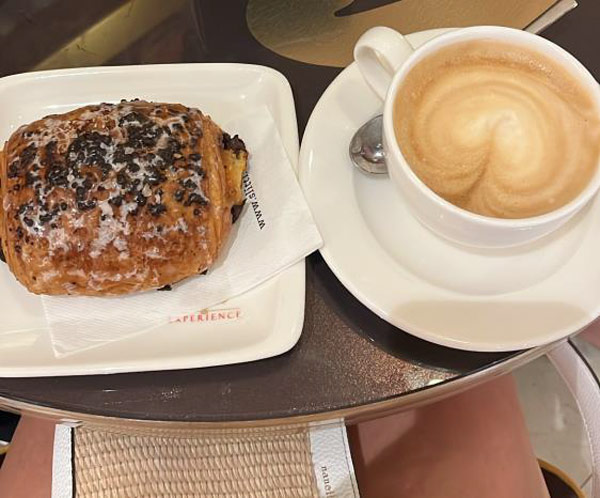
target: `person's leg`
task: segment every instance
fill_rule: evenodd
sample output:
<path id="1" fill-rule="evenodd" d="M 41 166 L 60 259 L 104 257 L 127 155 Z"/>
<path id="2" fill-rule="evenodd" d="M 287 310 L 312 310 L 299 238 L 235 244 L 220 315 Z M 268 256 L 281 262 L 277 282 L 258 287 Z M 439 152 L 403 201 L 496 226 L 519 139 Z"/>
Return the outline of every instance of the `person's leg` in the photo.
<path id="1" fill-rule="evenodd" d="M 0 498 L 49 498 L 51 493 L 52 459 L 55 423 L 51 421 L 24 416 L 20 420 L 12 440 L 10 449 L 0 470 Z"/>
<path id="2" fill-rule="evenodd" d="M 519 406 L 512 377 L 505 377 L 474 388 L 467 392 L 415 410 L 365 423 L 350 429 L 350 439 L 356 472 L 362 497 L 425 498 L 547 498 L 548 494 L 533 452 Z M 44 498 L 50 496 L 54 423 L 38 419 L 24 417 L 17 428 L 10 451 L 0 473 L 0 498 Z"/>
<path id="3" fill-rule="evenodd" d="M 362 498 L 371 498 L 543 498 L 549 496 L 528 436 L 512 377 L 506 376 L 452 397 L 418 409 L 360 424 L 350 429 L 350 440 L 357 478 Z"/>

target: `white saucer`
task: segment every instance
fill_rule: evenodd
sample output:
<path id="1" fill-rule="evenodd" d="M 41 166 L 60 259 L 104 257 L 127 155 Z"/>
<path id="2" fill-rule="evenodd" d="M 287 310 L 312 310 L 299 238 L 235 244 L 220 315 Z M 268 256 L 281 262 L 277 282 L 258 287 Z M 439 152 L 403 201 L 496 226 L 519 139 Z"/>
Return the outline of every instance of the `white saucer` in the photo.
<path id="1" fill-rule="evenodd" d="M 340 281 L 365 305 L 388 322 L 418 337 L 442 345 L 472 351 L 505 351 L 526 348 L 555 341 L 575 333 L 597 317 L 600 312 L 600 203 L 597 199 L 585 210 L 558 232 L 538 242 L 519 248 L 496 250 L 468 249 L 439 238 L 415 220 L 388 177 L 367 176 L 352 167 L 347 152 L 350 139 L 359 126 L 381 111 L 382 104 L 364 82 L 356 65 L 352 64 L 337 77 L 323 95 L 312 113 L 303 138 L 300 155 L 300 180 L 325 243 L 320 252 Z M 415 47 L 447 30 L 433 30 L 408 35 L 409 40 Z"/>

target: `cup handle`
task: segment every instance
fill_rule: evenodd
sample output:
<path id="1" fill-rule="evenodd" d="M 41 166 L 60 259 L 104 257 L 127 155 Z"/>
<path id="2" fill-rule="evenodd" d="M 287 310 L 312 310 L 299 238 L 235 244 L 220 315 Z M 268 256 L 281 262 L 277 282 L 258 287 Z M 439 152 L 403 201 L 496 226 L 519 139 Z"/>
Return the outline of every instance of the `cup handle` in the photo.
<path id="1" fill-rule="evenodd" d="M 367 83 L 381 99 L 385 100 L 388 89 L 395 73 L 412 53 L 414 49 L 403 35 L 392 29 L 385 27 L 374 27 L 365 32 L 356 43 L 354 49 L 354 58 L 363 77 Z"/>

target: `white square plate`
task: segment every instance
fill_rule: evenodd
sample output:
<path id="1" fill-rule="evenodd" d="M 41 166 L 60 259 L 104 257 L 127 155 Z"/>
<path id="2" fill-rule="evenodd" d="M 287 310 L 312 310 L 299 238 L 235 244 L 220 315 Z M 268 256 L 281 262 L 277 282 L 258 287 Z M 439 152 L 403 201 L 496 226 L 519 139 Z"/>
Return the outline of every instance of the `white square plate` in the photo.
<path id="1" fill-rule="evenodd" d="M 292 348 L 300 337 L 304 317 L 305 273 L 302 261 L 249 292 L 206 312 L 192 310 L 185 316 L 165 317 L 165 325 L 150 332 L 58 359 L 53 353 L 40 298 L 28 292 L 15 279 L 4 264 L 0 264 L 0 377 L 78 375 L 193 368 L 252 361 L 280 354 Z M 267 67 L 239 64 L 173 64 L 158 65 L 83 68 L 20 74 L 0 79 L 0 139 L 3 143 L 17 127 L 52 113 L 61 113 L 88 104 L 134 98 L 166 102 L 175 102 L 201 109 L 217 122 L 226 122 L 242 110 L 267 106 L 272 114 L 293 167 L 297 169 L 298 135 L 293 98 L 289 84 L 282 74 Z"/>

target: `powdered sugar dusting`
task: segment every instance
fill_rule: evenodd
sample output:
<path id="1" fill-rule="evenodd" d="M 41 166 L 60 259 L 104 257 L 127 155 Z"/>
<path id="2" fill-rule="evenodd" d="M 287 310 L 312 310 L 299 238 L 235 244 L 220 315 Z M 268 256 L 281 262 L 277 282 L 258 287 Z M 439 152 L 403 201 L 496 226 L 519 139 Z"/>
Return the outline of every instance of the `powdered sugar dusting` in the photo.
<path id="1" fill-rule="evenodd" d="M 169 176 L 177 181 L 178 187 L 172 194 L 176 202 L 193 207 L 194 214 L 199 215 L 208 202 L 202 188 L 204 174 L 201 155 L 193 152 L 193 146 L 202 136 L 198 110 L 174 106 L 158 106 L 148 113 L 141 112 L 139 103 L 123 101 L 118 105 L 105 103 L 86 109 L 71 120 L 58 119 L 52 116 L 45 118 L 43 128 L 20 127 L 16 133 L 22 134 L 23 149 L 9 166 L 8 173 L 11 191 L 31 188 L 35 194 L 31 201 L 14 207 L 11 195 L 4 196 L 4 209 L 15 208 L 25 236 L 47 239 L 50 253 L 73 250 L 68 234 L 78 230 L 92 230 L 95 236 L 88 247 L 90 258 L 98 258 L 111 247 L 119 251 L 119 259 L 127 259 L 129 252 L 127 240 L 132 231 L 131 222 L 145 208 L 158 220 L 167 210 L 163 185 Z M 181 217 L 172 225 L 165 225 L 163 234 L 173 230 L 187 231 L 187 222 Z M 147 240 L 162 236 L 153 222 L 141 236 Z M 189 146 L 192 151 L 184 154 L 184 147 Z"/>

